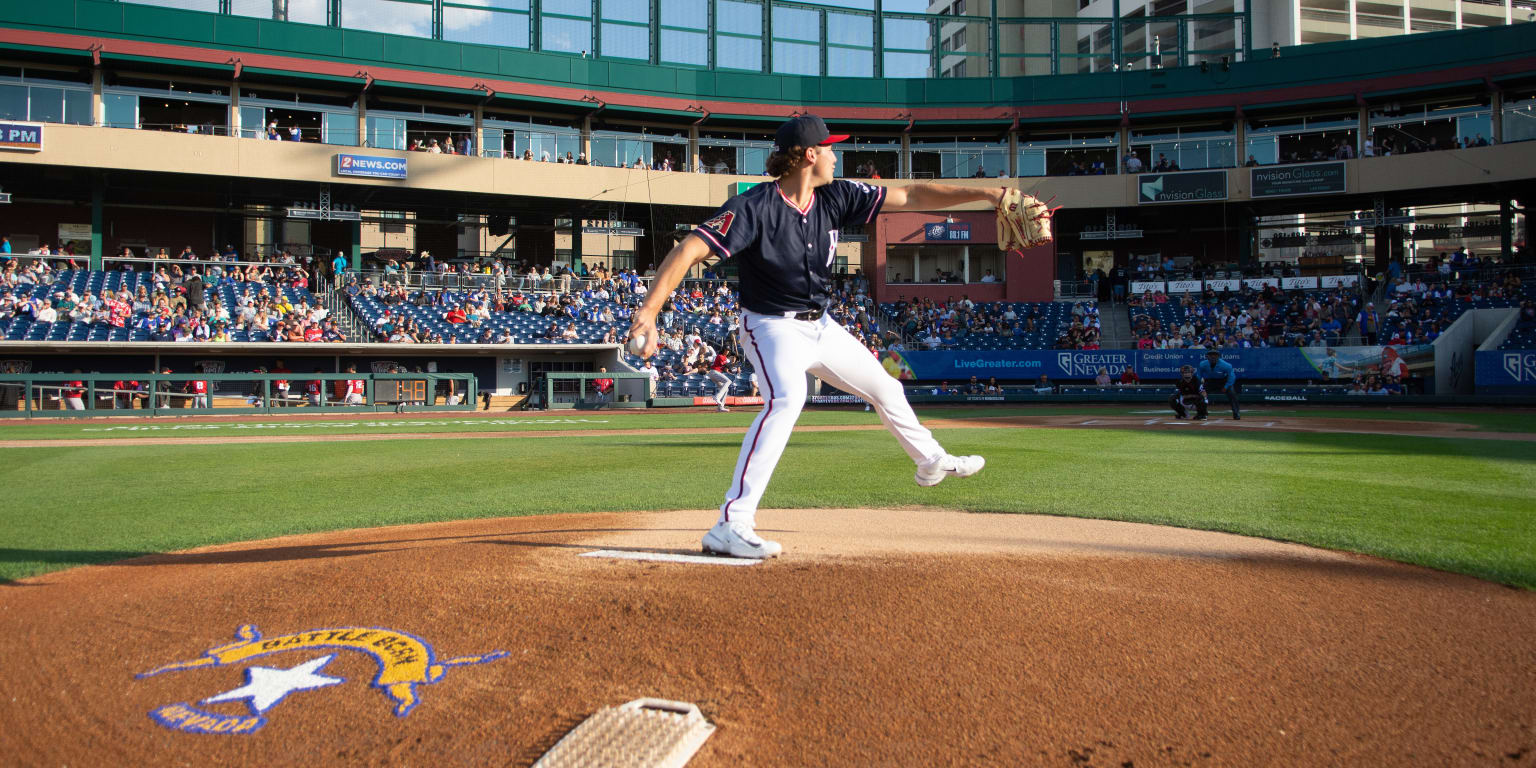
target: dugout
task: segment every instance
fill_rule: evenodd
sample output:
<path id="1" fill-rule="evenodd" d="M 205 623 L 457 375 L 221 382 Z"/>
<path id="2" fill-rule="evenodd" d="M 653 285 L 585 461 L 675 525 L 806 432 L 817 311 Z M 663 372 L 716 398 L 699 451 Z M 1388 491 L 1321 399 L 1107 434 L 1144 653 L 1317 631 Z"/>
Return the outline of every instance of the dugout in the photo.
<path id="1" fill-rule="evenodd" d="M 66 374 L 74 369 L 116 378 L 169 370 L 174 374 L 191 374 L 199 365 L 205 373 L 234 374 L 272 370 L 280 359 L 296 382 L 319 373 L 341 376 L 350 364 L 361 374 L 384 374 L 396 369 L 403 373 L 465 374 L 473 376 L 476 388 L 468 391 L 446 379 L 435 385 L 431 393 L 439 403 L 456 394 L 487 409 L 504 410 L 523 406 L 530 393 L 543 389 L 546 375 L 595 373 L 602 368 L 628 375 L 639 375 L 622 362 L 617 346 L 600 344 L 464 345 L 229 343 L 184 344 L 149 342 L 126 344 L 99 342 L 0 342 L 0 371 L 16 374 Z M 234 391 L 235 384 L 213 381 L 213 394 L 246 394 L 247 390 Z M 621 388 L 619 392 L 642 404 L 647 400 L 645 391 L 632 392 Z"/>
<path id="2" fill-rule="evenodd" d="M 619 408 L 646 408 L 649 400 L 650 380 L 648 375 L 639 373 L 617 372 L 576 373 L 568 372 L 552 372 L 544 376 L 541 390 L 542 406 L 550 410 L 595 410 Z"/>

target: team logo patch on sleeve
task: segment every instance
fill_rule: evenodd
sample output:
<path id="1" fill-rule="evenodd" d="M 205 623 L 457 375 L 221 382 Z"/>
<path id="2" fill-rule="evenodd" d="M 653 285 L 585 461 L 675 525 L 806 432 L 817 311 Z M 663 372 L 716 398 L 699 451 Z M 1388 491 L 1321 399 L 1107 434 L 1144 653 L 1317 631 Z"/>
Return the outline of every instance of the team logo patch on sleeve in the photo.
<path id="1" fill-rule="evenodd" d="M 710 228 L 714 230 L 722 236 L 726 235 L 734 219 L 734 212 L 726 211 L 702 223 L 701 226 Z"/>

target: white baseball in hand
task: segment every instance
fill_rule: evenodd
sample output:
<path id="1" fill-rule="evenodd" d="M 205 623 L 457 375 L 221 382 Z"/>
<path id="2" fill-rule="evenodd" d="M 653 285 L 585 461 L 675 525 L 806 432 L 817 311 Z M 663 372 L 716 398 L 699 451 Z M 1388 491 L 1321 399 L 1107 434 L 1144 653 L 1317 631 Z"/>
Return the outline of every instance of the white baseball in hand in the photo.
<path id="1" fill-rule="evenodd" d="M 632 336 L 629 341 L 628 348 L 630 353 L 636 356 L 643 356 L 647 341 L 645 333 L 640 333 Z"/>

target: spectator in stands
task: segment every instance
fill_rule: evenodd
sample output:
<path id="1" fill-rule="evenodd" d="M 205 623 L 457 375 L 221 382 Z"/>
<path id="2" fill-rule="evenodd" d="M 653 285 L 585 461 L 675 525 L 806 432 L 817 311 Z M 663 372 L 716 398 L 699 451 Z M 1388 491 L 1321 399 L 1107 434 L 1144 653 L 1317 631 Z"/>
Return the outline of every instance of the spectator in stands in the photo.
<path id="1" fill-rule="evenodd" d="M 1109 387 L 1112 383 L 1112 379 L 1106 367 L 1100 367 L 1095 378 L 1095 385 L 1102 387 Z"/>
<path id="2" fill-rule="evenodd" d="M 1127 365 L 1120 376 L 1119 381 L 1120 385 L 1131 386 L 1138 385 L 1140 380 L 1138 375 L 1132 366 Z"/>

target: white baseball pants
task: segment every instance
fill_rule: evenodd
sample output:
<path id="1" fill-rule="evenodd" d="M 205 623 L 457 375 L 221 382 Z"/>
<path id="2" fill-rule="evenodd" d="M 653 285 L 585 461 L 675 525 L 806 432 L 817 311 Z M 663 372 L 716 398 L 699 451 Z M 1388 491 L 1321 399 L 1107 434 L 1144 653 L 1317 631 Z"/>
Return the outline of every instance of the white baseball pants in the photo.
<path id="1" fill-rule="evenodd" d="M 717 390 L 714 396 L 715 403 L 720 406 L 724 406 L 726 398 L 729 392 L 730 383 L 731 379 L 722 372 L 711 369 L 705 374 L 709 380 L 716 384 Z"/>
<path id="2" fill-rule="evenodd" d="M 756 509 L 804 405 L 807 393 L 807 372 L 869 402 L 915 464 L 943 457 L 944 449 L 919 422 L 905 396 L 901 383 L 890 376 L 872 354 L 828 315 L 812 322 L 746 311 L 741 318 L 740 344 L 755 366 L 766 405 L 746 433 L 731 485 L 721 508 L 720 521 L 740 521 L 754 526 Z"/>

